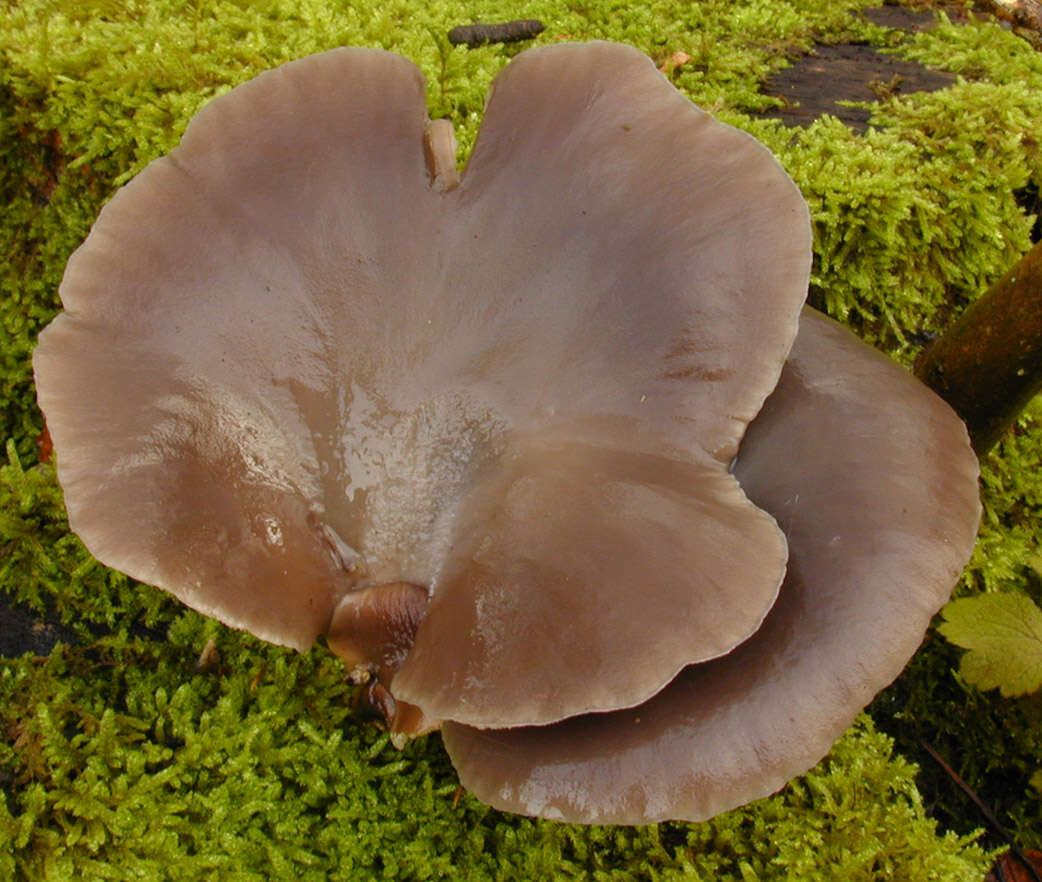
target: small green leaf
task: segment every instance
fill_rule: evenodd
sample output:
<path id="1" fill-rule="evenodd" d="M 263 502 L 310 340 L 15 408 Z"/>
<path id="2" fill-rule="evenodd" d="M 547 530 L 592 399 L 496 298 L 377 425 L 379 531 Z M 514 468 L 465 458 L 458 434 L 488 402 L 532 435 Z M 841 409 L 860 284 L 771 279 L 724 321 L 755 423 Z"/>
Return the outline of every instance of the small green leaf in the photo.
<path id="1" fill-rule="evenodd" d="M 952 643 L 969 650 L 960 662 L 960 674 L 969 683 L 983 690 L 999 688 L 1005 698 L 1037 691 L 1042 685 L 1042 611 L 1026 595 L 1013 593 L 983 595 L 951 601 L 941 612 L 946 621 L 938 629 Z"/>

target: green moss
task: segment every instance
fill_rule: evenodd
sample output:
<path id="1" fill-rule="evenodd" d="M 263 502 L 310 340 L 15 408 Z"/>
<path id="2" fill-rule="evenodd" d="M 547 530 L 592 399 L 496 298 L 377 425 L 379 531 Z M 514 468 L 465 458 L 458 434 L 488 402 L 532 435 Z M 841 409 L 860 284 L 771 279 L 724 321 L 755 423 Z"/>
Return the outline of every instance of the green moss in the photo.
<path id="1" fill-rule="evenodd" d="M 181 608 L 179 604 L 156 589 L 134 583 L 123 575 L 98 564 L 69 530 L 61 495 L 52 466 L 44 465 L 23 469 L 13 439 L 7 445 L 8 463 L 0 467 L 0 584 L 15 601 L 43 614 L 55 614 L 83 640 L 91 640 L 98 630 L 126 634 L 134 627 L 158 627 L 171 621 Z"/>
<path id="2" fill-rule="evenodd" d="M 354 720 L 339 664 L 323 651 L 301 656 L 229 633 L 221 642 L 222 668 L 214 674 L 192 673 L 194 628 L 174 629 L 168 642 L 75 650 L 59 647 L 47 660 L 24 659 L 0 670 L 0 728 L 15 737 L 0 749 L 0 772 L 17 794 L 0 803 L 0 870 L 13 879 L 268 880 L 458 879 L 693 880 L 872 879 L 979 880 L 985 856 L 966 837 L 937 836 L 914 787 L 914 767 L 891 756 L 891 742 L 863 720 L 819 767 L 775 797 L 699 825 L 666 824 L 645 828 L 578 827 L 499 815 L 457 791 L 457 781 L 436 737 L 415 741 L 398 753 L 383 734 Z"/>
<path id="3" fill-rule="evenodd" d="M 1042 185 L 1042 153 L 1034 139 L 1035 125 L 1042 116 L 1042 75 L 1037 82 L 961 82 L 947 89 L 891 99 L 883 106 L 873 105 L 872 127 L 864 137 L 854 134 L 834 118 L 824 117 L 796 134 L 773 123 L 758 125 L 752 130 L 778 153 L 810 203 L 815 230 L 815 266 L 810 300 L 837 318 L 854 325 L 865 338 L 907 360 L 913 354 L 911 342 L 924 334 L 941 332 L 952 317 L 953 307 L 963 307 L 1028 249 L 1034 217 L 1023 212 L 1015 195 L 1028 185 Z"/>
<path id="4" fill-rule="evenodd" d="M 383 46 L 418 62 L 428 79 L 431 114 L 453 118 L 466 153 L 477 130 L 488 82 L 520 47 L 453 48 L 444 36 L 453 24 L 531 16 L 548 23 L 538 42 L 607 38 L 632 43 L 659 60 L 683 50 L 693 59 L 673 72 L 673 81 L 695 101 L 768 142 L 796 179 L 811 205 L 816 234 L 812 300 L 906 363 L 923 335 L 935 333 L 1027 247 L 1033 221 L 1015 195 L 1042 183 L 1036 128 L 1042 113 L 1042 60 L 1028 46 L 993 25 L 948 23 L 901 43 L 896 52 L 960 74 L 953 88 L 873 105 L 873 130 L 859 137 L 831 118 L 796 132 L 752 114 L 778 102 L 760 93 L 763 79 L 813 42 L 855 38 L 893 45 L 893 35 L 848 15 L 873 1 L 749 0 L 531 3 L 384 0 L 367 6 L 326 0 L 157 0 L 0 0 L 0 189 L 6 209 L 0 233 L 0 438 L 8 442 L 0 479 L 0 587 L 16 603 L 55 615 L 75 630 L 79 645 L 0 664 L 0 878 L 35 879 L 499 878 L 503 879 L 979 879 L 985 860 L 964 838 L 937 835 L 924 813 L 911 768 L 866 721 L 853 728 L 823 764 L 776 796 L 701 825 L 663 825 L 646 829 L 580 828 L 502 816 L 463 794 L 455 807 L 456 780 L 435 736 L 399 752 L 353 716 L 337 663 L 321 648 L 300 657 L 216 626 L 161 594 L 96 564 L 69 533 L 52 467 L 35 465 L 40 416 L 34 402 L 29 355 L 36 335 L 58 308 L 57 289 L 65 262 L 114 188 L 175 144 L 189 118 L 207 100 L 268 67 L 339 44 Z M 902 679 L 872 707 L 907 752 L 926 737 L 1006 814 L 1027 845 L 1041 846 L 1042 802 L 1026 781 L 1042 764 L 1042 728 L 1032 707 L 979 695 L 952 676 L 952 648 L 932 638 Z M 1035 406 L 984 464 L 985 521 L 963 590 L 1038 590 L 1039 525 L 1042 514 L 1042 407 Z M 969 830 L 959 793 L 927 764 L 932 807 L 947 825 Z M 193 671 L 199 651 L 211 635 L 217 637 L 222 664 L 208 675 Z"/>
<path id="5" fill-rule="evenodd" d="M 977 23 L 971 27 L 954 24 L 947 14 L 941 13 L 938 17 L 938 26 L 934 29 L 919 32 L 894 51 L 901 56 L 937 68 L 957 73 L 968 80 L 1014 85 L 1018 84 L 1037 87 L 1042 75 L 1042 55 L 1031 50 L 1022 39 L 993 21 Z"/>

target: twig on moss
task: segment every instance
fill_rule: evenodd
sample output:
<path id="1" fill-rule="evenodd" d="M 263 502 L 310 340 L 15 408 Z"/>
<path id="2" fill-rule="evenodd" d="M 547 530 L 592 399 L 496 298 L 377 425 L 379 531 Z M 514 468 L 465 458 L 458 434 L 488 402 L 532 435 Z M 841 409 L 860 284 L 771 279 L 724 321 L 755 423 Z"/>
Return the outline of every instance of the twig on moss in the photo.
<path id="1" fill-rule="evenodd" d="M 545 25 L 539 20 L 518 20 L 499 24 L 478 24 L 456 27 L 449 31 L 448 38 L 453 45 L 463 45 L 474 47 L 492 43 L 507 43 L 533 39 L 545 29 Z"/>
<path id="2" fill-rule="evenodd" d="M 1010 850 L 1021 862 L 1035 882 L 1042 882 L 1037 872 L 1027 856 L 1011 838 L 1005 830 L 994 813 L 990 810 L 979 796 L 926 740 L 920 740 L 920 744 L 942 768 L 959 788 L 966 794 L 977 807 L 998 835 L 1009 844 Z"/>

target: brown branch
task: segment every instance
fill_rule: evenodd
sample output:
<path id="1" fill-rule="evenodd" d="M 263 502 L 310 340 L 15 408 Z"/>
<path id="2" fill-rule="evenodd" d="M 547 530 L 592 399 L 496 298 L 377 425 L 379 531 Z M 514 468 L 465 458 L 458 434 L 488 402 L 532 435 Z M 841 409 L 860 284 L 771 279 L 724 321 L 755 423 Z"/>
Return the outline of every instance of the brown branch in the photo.
<path id="1" fill-rule="evenodd" d="M 920 355 L 915 371 L 918 377 L 942 396 L 966 422 L 975 451 L 982 457 L 1012 424 L 1024 407 L 1042 388 L 1042 243 L 1038 243 L 963 314 L 947 332 Z"/>

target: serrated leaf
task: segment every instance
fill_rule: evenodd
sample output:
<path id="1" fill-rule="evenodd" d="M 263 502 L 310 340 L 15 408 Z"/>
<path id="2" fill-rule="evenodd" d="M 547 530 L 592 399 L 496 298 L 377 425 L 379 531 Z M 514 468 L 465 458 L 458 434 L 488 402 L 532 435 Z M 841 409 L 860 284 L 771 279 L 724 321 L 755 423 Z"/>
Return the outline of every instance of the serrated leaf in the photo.
<path id="1" fill-rule="evenodd" d="M 1042 611 L 1024 594 L 1004 593 L 984 595 L 952 601 L 941 610 L 946 622 L 939 626 L 940 633 L 955 644 L 968 650 L 960 662 L 960 674 L 969 683 L 983 690 L 999 688 L 1004 698 L 1023 695 L 1042 688 Z"/>

